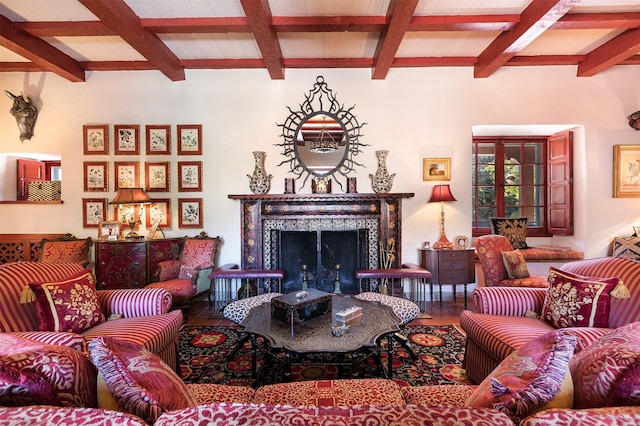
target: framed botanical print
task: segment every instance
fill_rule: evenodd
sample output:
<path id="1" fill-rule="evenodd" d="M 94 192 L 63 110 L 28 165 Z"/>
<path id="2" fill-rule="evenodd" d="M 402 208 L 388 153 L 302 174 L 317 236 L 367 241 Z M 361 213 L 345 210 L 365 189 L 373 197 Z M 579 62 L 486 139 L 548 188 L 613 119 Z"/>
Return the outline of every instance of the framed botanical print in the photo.
<path id="1" fill-rule="evenodd" d="M 190 125 L 177 125 L 178 155 L 202 155 L 202 125 L 198 124 L 192 124 Z"/>
<path id="2" fill-rule="evenodd" d="M 108 162 L 104 161 L 100 161 L 98 162 L 84 162 L 84 192 L 108 192 Z"/>
<path id="3" fill-rule="evenodd" d="M 97 124 L 93 125 L 83 125 L 83 141 L 84 155 L 109 155 L 109 137 L 108 133 L 109 127 L 107 124 Z"/>
<path id="4" fill-rule="evenodd" d="M 100 223 L 106 220 L 106 214 L 107 198 L 83 198 L 82 200 L 83 228 L 98 228 Z"/>
<path id="5" fill-rule="evenodd" d="M 178 162 L 178 190 L 181 192 L 198 192 L 202 191 L 202 161 L 193 161 L 189 162 L 185 161 L 186 162 Z"/>
<path id="6" fill-rule="evenodd" d="M 423 158 L 423 181 L 430 181 L 434 180 L 443 181 L 447 181 L 451 180 L 451 158 Z"/>
<path id="7" fill-rule="evenodd" d="M 114 205 L 114 211 L 113 209 L 114 216 L 114 220 L 121 223 L 126 224 L 134 223 L 134 230 L 138 230 L 140 227 L 141 215 L 140 217 L 141 209 L 141 205 L 126 204 L 121 205 Z"/>
<path id="8" fill-rule="evenodd" d="M 636 198 L 640 197 L 640 145 L 635 145 L 614 145 L 613 158 L 613 198 Z"/>
<path id="9" fill-rule="evenodd" d="M 116 192 L 119 188 L 135 188 L 140 186 L 139 173 L 139 162 L 114 162 L 115 184 L 115 188 Z"/>
<path id="10" fill-rule="evenodd" d="M 170 180 L 169 176 L 170 166 L 170 162 L 145 162 L 145 190 L 148 192 L 167 192 L 170 188 Z"/>
<path id="11" fill-rule="evenodd" d="M 191 198 L 193 199 L 180 198 L 178 201 L 179 223 L 179 228 L 203 228 L 202 198 Z"/>
<path id="12" fill-rule="evenodd" d="M 171 125 L 146 125 L 145 129 L 146 155 L 171 155 Z"/>
<path id="13" fill-rule="evenodd" d="M 114 125 L 114 135 L 115 155 L 140 155 L 139 130 L 139 125 Z"/>
<path id="14" fill-rule="evenodd" d="M 157 199 L 153 198 L 152 204 L 145 206 L 146 214 L 146 224 L 153 224 L 160 220 L 158 227 L 166 229 L 171 227 L 171 199 Z"/>

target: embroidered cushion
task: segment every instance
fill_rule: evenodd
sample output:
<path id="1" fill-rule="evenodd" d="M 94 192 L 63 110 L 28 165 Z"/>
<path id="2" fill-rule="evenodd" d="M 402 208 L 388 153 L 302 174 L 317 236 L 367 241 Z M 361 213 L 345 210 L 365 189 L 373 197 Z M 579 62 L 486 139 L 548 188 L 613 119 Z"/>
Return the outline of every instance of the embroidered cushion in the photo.
<path id="1" fill-rule="evenodd" d="M 601 337 L 581 351 L 571 361 L 570 366 L 575 388 L 575 408 L 593 408 L 614 405 L 622 406 L 627 405 L 640 405 L 640 322 L 634 322 L 618 328 Z"/>
<path id="2" fill-rule="evenodd" d="M 4 333 L 0 333 L 0 406 L 47 405 L 78 407 L 97 407 L 96 378 L 96 370 L 87 357 L 77 350 L 67 347 L 46 344 Z"/>
<path id="3" fill-rule="evenodd" d="M 509 279 L 515 279 L 526 278 L 530 276 L 530 274 L 523 253 L 518 250 L 513 251 L 501 252 L 502 259 Z"/>
<path id="4" fill-rule="evenodd" d="M 152 425 L 163 412 L 181 409 L 196 405 L 195 401 L 188 391 L 187 387 L 173 370 L 156 355 L 135 344 L 110 337 L 98 337 L 89 342 L 90 357 L 102 376 L 107 387 L 122 409 L 143 419 Z"/>
<path id="5" fill-rule="evenodd" d="M 618 284 L 620 280 L 616 277 L 607 278 L 587 277 L 572 273 L 563 271 L 554 267 L 550 267 L 549 278 L 549 285 L 543 306 L 541 316 L 542 320 L 557 328 L 574 327 L 609 327 L 610 293 Z"/>
<path id="6" fill-rule="evenodd" d="M 29 284 L 31 291 L 35 294 L 36 310 L 38 318 L 40 331 L 58 331 L 78 333 L 105 321 L 105 317 L 102 311 L 97 297 L 95 285 L 95 278 L 90 268 L 79 273 L 57 281 L 42 283 L 35 283 Z"/>
<path id="7" fill-rule="evenodd" d="M 47 241 L 43 243 L 39 261 L 46 263 L 83 263 L 86 259 L 88 245 L 87 240 L 74 240 L 72 241 Z"/>
<path id="8" fill-rule="evenodd" d="M 562 406 L 570 409 L 573 390 L 569 373 L 569 361 L 573 355 L 576 342 L 574 337 L 563 333 L 559 330 L 554 330 L 531 341 L 513 352 L 498 365 L 494 370 L 476 389 L 467 401 L 466 406 L 476 407 L 495 408 L 511 417 L 516 424 L 522 419 L 535 412 L 551 405 L 555 407 Z M 561 395 L 564 383 L 564 391 Z"/>
<path id="9" fill-rule="evenodd" d="M 527 220 L 526 216 L 521 218 L 491 218 L 491 234 L 500 235 L 507 237 L 514 249 L 524 249 L 528 248 L 526 241 L 526 230 Z"/>
<path id="10" fill-rule="evenodd" d="M 640 260 L 640 237 L 635 236 L 631 237 L 615 237 L 613 241 L 613 257 L 626 258 L 637 261 Z"/>

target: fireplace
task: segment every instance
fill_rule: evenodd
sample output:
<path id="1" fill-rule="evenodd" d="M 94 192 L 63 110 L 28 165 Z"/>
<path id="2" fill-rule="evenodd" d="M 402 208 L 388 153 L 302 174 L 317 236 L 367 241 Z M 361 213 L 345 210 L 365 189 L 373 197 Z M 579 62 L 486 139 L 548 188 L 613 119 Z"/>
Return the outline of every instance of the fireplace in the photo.
<path id="1" fill-rule="evenodd" d="M 301 289 L 304 276 L 308 286 L 331 292 L 334 288 L 336 273 L 339 274 L 340 288 L 343 293 L 357 293 L 359 288 L 355 275 L 356 269 L 375 269 L 380 267 L 379 258 L 380 242 L 394 241 L 395 263 L 390 267 L 397 268 L 401 258 L 401 201 L 415 194 L 293 194 L 271 195 L 229 195 L 228 198 L 241 200 L 241 217 L 242 247 L 241 268 L 246 269 L 282 269 L 286 272 L 282 283 L 284 293 Z"/>

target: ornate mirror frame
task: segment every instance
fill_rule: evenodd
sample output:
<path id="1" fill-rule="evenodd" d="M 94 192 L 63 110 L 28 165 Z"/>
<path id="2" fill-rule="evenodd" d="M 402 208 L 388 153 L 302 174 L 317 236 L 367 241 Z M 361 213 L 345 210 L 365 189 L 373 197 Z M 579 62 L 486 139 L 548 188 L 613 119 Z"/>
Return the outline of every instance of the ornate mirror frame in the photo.
<path id="1" fill-rule="evenodd" d="M 304 178 L 301 187 L 303 188 L 310 176 L 329 179 L 333 177 L 342 190 L 342 184 L 335 176 L 340 175 L 346 177 L 357 166 L 364 167 L 363 165 L 355 161 L 354 157 L 362 151 L 362 147 L 369 146 L 360 142 L 361 130 L 366 123 L 359 123 L 352 111 L 355 106 L 347 109 L 337 101 L 337 97 L 326 84 L 323 76 L 318 76 L 312 90 L 305 94 L 305 100 L 300 106 L 300 110 L 294 112 L 291 107 L 287 107 L 290 113 L 283 124 L 277 124 L 282 130 L 283 143 L 275 145 L 283 147 L 283 154 L 287 158 L 277 166 L 288 165 L 290 172 L 296 175 L 296 179 Z M 330 171 L 321 173 L 314 172 L 309 166 L 302 161 L 296 145 L 299 131 L 308 120 L 320 115 L 324 115 L 333 119 L 340 124 L 345 133 L 345 151 L 342 157 Z"/>

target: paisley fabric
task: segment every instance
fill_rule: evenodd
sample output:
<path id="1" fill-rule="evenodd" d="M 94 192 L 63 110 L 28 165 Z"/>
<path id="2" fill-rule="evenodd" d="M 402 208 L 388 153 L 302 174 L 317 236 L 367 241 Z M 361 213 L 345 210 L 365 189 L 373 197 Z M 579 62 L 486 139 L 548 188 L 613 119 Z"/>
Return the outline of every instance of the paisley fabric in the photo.
<path id="1" fill-rule="evenodd" d="M 478 386 L 472 385 L 439 385 L 437 386 L 406 386 L 401 388 L 404 400 L 408 404 L 441 405 L 465 407 L 466 402 Z"/>
<path id="2" fill-rule="evenodd" d="M 405 404 L 399 385 L 388 379 L 344 379 L 342 380 L 320 380 L 295 382 L 261 386 L 256 392 L 253 401 L 254 403 L 271 404 L 284 404 L 298 406 L 349 406 L 363 404 L 384 404 L 401 405 Z"/>
<path id="3" fill-rule="evenodd" d="M 528 278 L 530 275 L 523 253 L 518 250 L 501 252 L 502 259 L 509 279 Z"/>
<path id="4" fill-rule="evenodd" d="M 39 262 L 50 263 L 81 263 L 87 260 L 88 249 L 89 240 L 76 240 L 72 241 L 48 241 L 44 242 L 40 254 Z"/>
<path id="5" fill-rule="evenodd" d="M 186 238 L 184 244 L 183 251 L 181 257 L 181 266 L 188 268 L 197 268 L 204 269 L 213 267 L 213 261 L 219 245 L 220 240 L 216 238 L 206 239 L 200 239 Z M 179 278 L 184 278 L 184 276 L 180 276 Z"/>
<path id="6" fill-rule="evenodd" d="M 197 405 L 225 402 L 252 402 L 256 391 L 252 388 L 247 386 L 238 386 L 224 385 L 205 383 L 207 384 L 186 384 L 189 393 L 194 399 Z"/>
<path id="7" fill-rule="evenodd" d="M 600 338 L 577 354 L 571 361 L 570 366 L 575 388 L 575 408 L 592 408 L 610 405 L 640 405 L 640 374 L 638 373 L 640 361 L 640 322 L 634 322 L 616 329 Z"/>
<path id="8" fill-rule="evenodd" d="M 516 424 L 522 419 L 543 407 L 558 395 L 569 371 L 569 361 L 574 353 L 575 343 L 575 337 L 564 335 L 560 330 L 554 330 L 524 345 L 502 361 L 499 365 L 476 389 L 467 402 L 466 406 L 475 407 L 489 407 L 497 409 L 511 417 Z"/>
<path id="9" fill-rule="evenodd" d="M 164 411 L 175 410 L 195 405 L 195 401 L 188 391 L 186 386 L 175 372 L 156 355 L 138 345 L 109 337 L 99 337 L 92 340 L 88 345 L 91 358 L 102 376 L 110 392 L 124 410 L 139 417 L 152 424 Z"/>
<path id="10" fill-rule="evenodd" d="M 519 426 L 549 426 L 551 425 L 564 426 L 570 425 L 575 426 L 601 426 L 605 425 L 634 426 L 640 424 L 640 407 L 608 407 L 595 409 L 583 410 L 551 409 L 540 412 L 528 417 L 521 422 Z"/>
<path id="11" fill-rule="evenodd" d="M 97 373 L 95 368 L 87 358 L 80 352 L 71 348 L 46 344 L 3 333 L 0 336 L 0 406 L 17 406 L 43 404 L 74 407 L 97 407 L 96 377 Z"/>
<path id="12" fill-rule="evenodd" d="M 541 314 L 541 319 L 556 328 L 573 327 L 593 327 L 608 328 L 611 299 L 610 293 L 618 284 L 620 280 L 616 277 L 606 278 L 588 277 L 560 270 L 554 267 L 550 267 L 549 278 L 549 286 Z"/>
<path id="13" fill-rule="evenodd" d="M 166 281 L 172 279 L 178 278 L 180 270 L 180 260 L 176 259 L 169 260 L 163 261 L 158 264 L 158 282 Z"/>
<path id="14" fill-rule="evenodd" d="M 36 308 L 40 331 L 58 331 L 78 333 L 105 321 L 105 317 L 99 303 L 95 286 L 95 278 L 90 268 L 62 280 L 43 283 L 33 283 L 28 285 L 36 296 Z"/>
<path id="15" fill-rule="evenodd" d="M 70 425 L 79 426 L 147 426 L 147 424 L 137 417 L 122 412 L 92 408 L 55 408 L 47 406 L 27 406 L 23 407 L 0 408 L 0 425 L 29 425 L 52 426 L 66 426 Z"/>
<path id="16" fill-rule="evenodd" d="M 491 218 L 491 233 L 495 235 L 506 236 L 514 249 L 527 249 L 528 247 L 526 240 L 526 233 L 527 217 L 522 217 L 520 218 Z"/>

